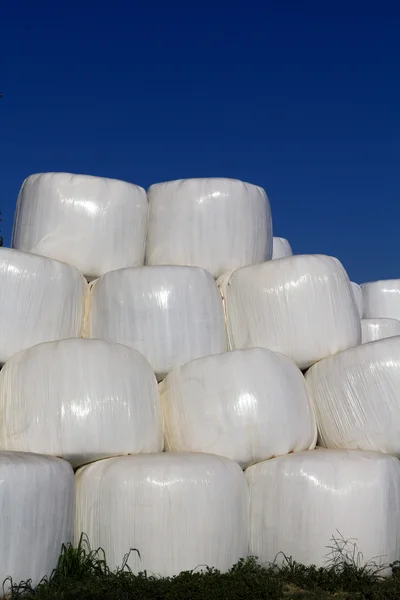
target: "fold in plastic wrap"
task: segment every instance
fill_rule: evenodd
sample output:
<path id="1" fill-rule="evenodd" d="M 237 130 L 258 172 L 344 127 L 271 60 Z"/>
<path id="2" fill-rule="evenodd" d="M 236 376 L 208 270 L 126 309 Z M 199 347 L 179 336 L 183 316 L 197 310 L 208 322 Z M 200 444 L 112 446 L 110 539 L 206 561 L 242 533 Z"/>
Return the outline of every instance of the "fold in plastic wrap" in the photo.
<path id="1" fill-rule="evenodd" d="M 89 337 L 121 343 L 134 348 L 143 354 L 149 361 L 158 378 L 162 379 L 172 369 L 196 358 L 226 351 L 226 337 L 223 307 L 217 285 L 210 274 L 201 268 L 172 266 L 160 266 L 125 269 L 108 273 L 98 280 L 91 293 L 91 305 L 89 317 Z"/>
<path id="2" fill-rule="evenodd" d="M 358 284 L 354 282 L 350 282 L 354 296 L 359 313 L 361 319 L 363 316 L 363 293 L 361 288 Z"/>
<path id="3" fill-rule="evenodd" d="M 305 565 L 323 566 L 340 556 L 333 553 L 330 547 L 343 547 L 342 558 L 360 560 L 360 566 L 372 560 L 377 564 L 387 564 L 399 559 L 400 536 L 399 532 L 400 514 L 400 464 L 397 459 L 376 453 L 317 449 L 310 452 L 302 452 L 281 457 L 252 466 L 245 472 L 250 489 L 250 554 L 258 556 L 261 562 L 284 561 L 282 553 Z"/>
<path id="4" fill-rule="evenodd" d="M 148 210 L 147 196 L 143 188 L 126 182 L 112 179 L 66 173 L 45 173 L 32 175 L 24 181 L 18 197 L 13 230 L 12 247 L 57 259 L 77 267 L 89 278 L 97 277 L 108 271 L 125 267 L 142 265 L 144 261 Z"/>
<path id="5" fill-rule="evenodd" d="M 400 279 L 394 279 L 392 280 L 383 280 L 365 283 L 361 285 L 363 293 L 364 318 L 391 318 L 400 320 Z"/>
<path id="6" fill-rule="evenodd" d="M 282 259 L 242 268 L 220 278 L 218 282 L 224 300 L 229 344 L 232 349 L 242 349 L 252 347 L 263 347 L 287 355 L 303 370 L 324 357 L 361 343 L 361 328 L 359 315 L 346 271 L 336 258 L 320 255 L 297 255 Z"/>
<path id="7" fill-rule="evenodd" d="M 68 339 L 39 345 L 13 356 L 5 365 L 0 374 L 0 447 L 7 450 L 15 450 L 53 455 L 67 459 L 75 467 L 105 457 L 133 453 L 159 452 L 163 450 L 162 412 L 156 379 L 146 359 L 137 351 L 122 345 L 109 343 L 102 340 Z"/>
<path id="8" fill-rule="evenodd" d="M 225 456 L 238 462 L 242 467 L 279 455 L 315 447 L 317 432 L 315 419 L 309 400 L 303 374 L 288 357 L 260 348 L 252 348 L 198 359 L 172 371 L 160 385 L 164 413 L 166 448 L 171 451 L 203 452 Z"/>
<path id="9" fill-rule="evenodd" d="M 85 300 L 88 289 L 87 283 L 81 273 L 76 269 L 58 261 L 6 248 L 0 248 L 0 363 L 2 364 L 15 353 L 42 342 L 80 336 L 84 316 Z"/>
<path id="10" fill-rule="evenodd" d="M 10 576 L 15 584 L 31 579 L 35 587 L 44 576 L 50 577 L 52 570 L 56 567 L 62 544 L 72 542 L 73 538 L 74 477 L 72 468 L 68 463 L 59 459 L 37 455 L 14 452 L 0 452 L 0 597 L 3 597 L 3 581 Z M 8 581 L 4 588 L 5 594 L 9 592 L 10 586 Z"/>
<path id="11" fill-rule="evenodd" d="M 377 319 L 361 319 L 362 335 L 362 343 L 366 343 L 386 338 L 400 335 L 400 320 L 379 318 Z"/>
<path id="12" fill-rule="evenodd" d="M 140 558 L 135 551 L 130 554 L 128 564 L 135 573 L 145 571 L 163 576 L 173 576 L 184 570 L 189 570 L 209 565 L 225 571 L 248 553 L 248 520 L 249 500 L 247 484 L 243 473 L 237 464 L 225 458 L 206 454 L 164 453 L 107 459 L 82 468 L 76 476 L 75 542 L 83 531 L 87 532 L 93 548 L 100 547 L 104 549 L 109 567 L 114 568 L 121 565 L 125 554 L 132 548 L 140 550 Z"/>
<path id="13" fill-rule="evenodd" d="M 400 337 L 391 337 L 355 347 L 319 362 L 307 371 L 305 376 L 310 397 L 316 414 L 320 445 L 330 448 L 340 448 L 370 450 L 400 456 Z"/>
<path id="14" fill-rule="evenodd" d="M 287 239 L 279 237 L 273 237 L 273 250 L 272 259 L 278 259 L 286 257 L 293 255 L 293 253 L 290 244 Z"/>
<path id="15" fill-rule="evenodd" d="M 178 180 L 153 185 L 148 189 L 149 207 L 149 224 L 146 254 L 146 262 L 150 265 L 179 265 L 198 266 L 207 270 L 216 278 L 225 272 L 250 264 L 262 262 L 272 258 L 272 221 L 269 201 L 265 191 L 261 187 L 233 179 L 217 178 Z"/>

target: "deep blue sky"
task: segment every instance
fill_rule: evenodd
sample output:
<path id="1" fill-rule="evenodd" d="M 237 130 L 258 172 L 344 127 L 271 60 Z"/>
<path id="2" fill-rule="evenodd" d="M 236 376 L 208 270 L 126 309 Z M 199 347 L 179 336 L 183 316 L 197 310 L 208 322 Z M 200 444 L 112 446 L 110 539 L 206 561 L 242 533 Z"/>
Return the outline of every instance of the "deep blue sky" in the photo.
<path id="1" fill-rule="evenodd" d="M 287 237 L 296 253 L 324 253 L 339 257 L 352 279 L 359 282 L 383 278 L 400 278 L 400 15 L 395 3 L 268 1 L 241 2 L 224 9 L 221 2 L 182 3 L 124 1 L 107 2 L 103 8 L 81 1 L 3 0 L 0 7 L 0 154 L 0 196 L 5 244 L 9 244 L 16 196 L 23 179 L 33 172 L 64 171 L 120 178 L 148 187 L 151 183 L 178 178 L 217 176 L 233 177 L 264 186 L 271 200 L 275 235 Z"/>

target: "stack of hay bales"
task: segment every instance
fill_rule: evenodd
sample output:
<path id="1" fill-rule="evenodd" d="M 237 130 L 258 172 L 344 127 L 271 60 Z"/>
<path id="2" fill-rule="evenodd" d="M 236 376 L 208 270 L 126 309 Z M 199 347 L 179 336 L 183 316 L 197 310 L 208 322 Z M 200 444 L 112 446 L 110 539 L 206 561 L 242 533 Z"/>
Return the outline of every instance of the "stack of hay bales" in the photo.
<path id="1" fill-rule="evenodd" d="M 114 180 L 62 173 L 46 173 L 26 178 L 17 201 L 11 249 L 0 249 L 0 361 L 0 468 L 4 484 L 0 489 L 0 525 L 8 534 L 0 539 L 0 556 L 5 556 L 23 523 L 25 547 L 14 548 L 0 575 L 36 581 L 53 570 L 60 545 L 86 532 L 93 547 L 104 547 L 110 566 L 118 567 L 131 547 L 140 549 L 127 560 L 132 569 L 170 576 L 204 564 L 226 571 L 240 558 L 255 553 L 262 562 L 273 561 L 279 550 L 305 563 L 323 564 L 332 535 L 337 531 L 346 538 L 357 538 L 365 560 L 384 554 L 385 563 L 400 559 L 400 465 L 394 456 L 400 455 L 400 337 L 369 342 L 367 321 L 382 319 L 382 332 L 400 333 L 392 321 L 400 315 L 400 283 L 355 285 L 338 259 L 322 255 L 294 255 L 287 239 L 273 237 L 271 210 L 266 192 L 258 186 L 225 178 L 180 180 L 151 186 L 147 193 L 138 186 Z M 46 523 L 46 537 L 37 534 L 37 528 Z M 17 506 L 11 489 L 19 488 Z"/>

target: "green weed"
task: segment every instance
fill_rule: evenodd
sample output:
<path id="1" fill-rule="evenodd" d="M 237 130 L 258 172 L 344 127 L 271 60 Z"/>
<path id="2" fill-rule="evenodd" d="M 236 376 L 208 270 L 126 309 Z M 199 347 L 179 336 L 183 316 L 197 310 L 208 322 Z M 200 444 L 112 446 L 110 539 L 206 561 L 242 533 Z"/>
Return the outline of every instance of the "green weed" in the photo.
<path id="1" fill-rule="evenodd" d="M 381 575 L 389 567 L 373 560 L 366 563 L 353 540 L 345 540 L 339 534 L 338 538 L 333 537 L 327 553 L 327 560 L 324 567 L 304 566 L 280 553 L 272 565 L 260 565 L 255 557 L 241 560 L 226 574 L 212 568 L 183 572 L 176 577 L 160 578 L 145 572 L 138 575 L 133 574 L 128 565 L 129 553 L 139 551 L 134 548 L 125 556 L 121 567 L 113 572 L 108 568 L 104 552 L 101 548 L 93 551 L 86 536 L 82 535 L 77 548 L 70 544 L 63 546 L 57 566 L 49 578 L 44 578 L 35 589 L 29 581 L 11 585 L 11 600 L 400 600 L 400 563 L 391 564 L 392 574 L 386 578 Z"/>

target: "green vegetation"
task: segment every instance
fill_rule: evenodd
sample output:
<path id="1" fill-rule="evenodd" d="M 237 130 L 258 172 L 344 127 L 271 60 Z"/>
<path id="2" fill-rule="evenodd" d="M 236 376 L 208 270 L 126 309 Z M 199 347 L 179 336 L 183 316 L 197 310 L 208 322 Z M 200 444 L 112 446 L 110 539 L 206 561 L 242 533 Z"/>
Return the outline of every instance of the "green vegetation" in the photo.
<path id="1" fill-rule="evenodd" d="M 108 569 L 103 550 L 91 551 L 87 538 L 83 535 L 77 549 L 70 545 L 64 546 L 56 568 L 49 579 L 44 579 L 34 590 L 29 582 L 13 584 L 11 598 L 17 600 L 222 600 L 400 600 L 400 564 L 392 564 L 392 577 L 381 577 L 382 570 L 371 562 L 365 567 L 361 566 L 362 556 L 353 542 L 333 539 L 326 568 L 304 567 L 285 557 L 281 567 L 271 565 L 266 568 L 258 565 L 254 558 L 240 561 L 226 575 L 214 570 L 184 572 L 174 578 L 158 578 L 145 573 L 134 575 L 127 565 L 129 554 L 125 557 L 123 566 L 114 573 Z"/>

